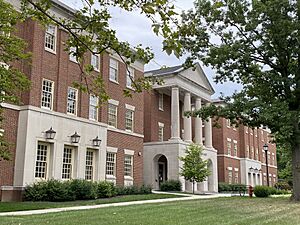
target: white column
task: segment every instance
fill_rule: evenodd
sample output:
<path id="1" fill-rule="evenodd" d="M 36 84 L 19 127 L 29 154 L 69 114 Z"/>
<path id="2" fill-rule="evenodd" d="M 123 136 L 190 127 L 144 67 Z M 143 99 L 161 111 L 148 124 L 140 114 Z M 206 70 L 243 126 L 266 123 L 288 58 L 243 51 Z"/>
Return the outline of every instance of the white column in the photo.
<path id="1" fill-rule="evenodd" d="M 180 139 L 180 122 L 179 104 L 179 88 L 177 87 L 172 87 L 171 104 L 171 139 Z"/>
<path id="2" fill-rule="evenodd" d="M 203 139 L 202 135 L 203 137 L 202 130 L 202 119 L 200 117 L 196 117 L 195 120 L 195 143 L 198 144 L 202 145 L 203 143 Z M 201 108 L 201 98 L 196 98 L 195 106 L 195 110 L 200 110 Z"/>
<path id="3" fill-rule="evenodd" d="M 207 122 L 205 119 L 205 147 L 210 148 L 214 147 L 212 145 L 212 125 L 211 118 L 209 118 Z M 207 107 L 209 104 L 210 103 L 207 103 Z"/>
<path id="4" fill-rule="evenodd" d="M 188 116 L 184 116 L 184 141 L 188 142 L 192 142 L 192 131 L 191 116 L 187 117 Z M 184 112 L 189 111 L 191 111 L 191 97 L 190 93 L 186 92 L 184 98 Z"/>

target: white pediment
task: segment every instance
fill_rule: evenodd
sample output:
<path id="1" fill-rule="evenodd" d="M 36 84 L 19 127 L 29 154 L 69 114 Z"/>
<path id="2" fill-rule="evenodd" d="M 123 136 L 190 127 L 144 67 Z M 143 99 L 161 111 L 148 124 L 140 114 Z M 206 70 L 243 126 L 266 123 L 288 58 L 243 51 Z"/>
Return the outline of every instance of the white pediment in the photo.
<path id="1" fill-rule="evenodd" d="M 197 63 L 195 69 L 191 68 L 184 70 L 180 72 L 180 75 L 207 90 L 212 94 L 214 93 L 214 90 L 211 85 L 204 72 L 201 67 L 199 63 Z"/>

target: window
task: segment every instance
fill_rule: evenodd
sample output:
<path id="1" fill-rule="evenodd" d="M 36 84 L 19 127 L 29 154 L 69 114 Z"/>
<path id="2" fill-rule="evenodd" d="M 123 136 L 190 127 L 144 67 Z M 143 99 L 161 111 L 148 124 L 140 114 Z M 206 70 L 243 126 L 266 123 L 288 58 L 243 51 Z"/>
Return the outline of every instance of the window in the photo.
<path id="1" fill-rule="evenodd" d="M 106 157 L 106 175 L 110 175 L 115 176 L 115 165 L 116 153 L 107 152 Z"/>
<path id="2" fill-rule="evenodd" d="M 233 141 L 234 143 L 234 156 L 237 156 L 238 147 L 237 146 L 237 141 Z"/>
<path id="3" fill-rule="evenodd" d="M 162 123 L 158 123 L 158 141 L 162 142 L 163 140 L 164 142 L 164 124 Z"/>
<path id="4" fill-rule="evenodd" d="M 245 127 L 245 132 L 248 133 L 249 128 L 247 127 Z"/>
<path id="5" fill-rule="evenodd" d="M 46 27 L 45 38 L 45 49 L 55 53 L 56 51 L 56 26 L 52 25 L 48 25 L 47 29 Z"/>
<path id="6" fill-rule="evenodd" d="M 133 176 L 132 171 L 133 173 L 132 168 L 132 160 L 133 156 L 129 155 L 125 155 L 124 160 L 124 174 L 125 176 L 129 176 L 131 177 Z"/>
<path id="7" fill-rule="evenodd" d="M 72 46 L 71 48 L 70 46 L 69 55 L 69 60 L 73 62 L 78 63 L 77 57 L 76 56 L 77 48 Z"/>
<path id="8" fill-rule="evenodd" d="M 108 104 L 108 125 L 115 127 L 117 127 L 117 106 L 112 104 Z"/>
<path id="9" fill-rule="evenodd" d="M 110 61 L 109 74 L 109 78 L 111 81 L 118 82 L 118 61 L 111 58 Z"/>
<path id="10" fill-rule="evenodd" d="M 86 153 L 86 161 L 85 178 L 87 180 L 93 180 L 94 176 L 94 151 L 92 150 L 87 150 Z"/>
<path id="11" fill-rule="evenodd" d="M 67 108 L 67 113 L 75 115 L 77 114 L 77 89 L 71 88 L 69 86 L 68 91 Z"/>
<path id="12" fill-rule="evenodd" d="M 227 139 L 227 154 L 230 155 L 231 155 L 231 139 Z"/>
<path id="13" fill-rule="evenodd" d="M 37 149 L 37 153 L 35 169 L 35 178 L 47 179 L 47 161 L 49 153 L 50 147 L 48 144 L 40 143 L 38 143 Z"/>
<path id="14" fill-rule="evenodd" d="M 235 174 L 234 183 L 240 183 L 238 182 L 239 176 L 239 172 L 237 171 L 235 171 Z"/>
<path id="15" fill-rule="evenodd" d="M 250 151 L 249 145 L 247 145 L 246 150 L 246 158 L 249 158 L 249 149 Z"/>
<path id="16" fill-rule="evenodd" d="M 254 159 L 254 148 L 255 147 L 251 146 L 251 159 Z"/>
<path id="17" fill-rule="evenodd" d="M 95 95 L 90 95 L 89 104 L 89 119 L 97 121 L 98 119 L 98 97 L 94 96 Z"/>
<path id="18" fill-rule="evenodd" d="M 44 108 L 52 110 L 53 104 L 53 96 L 54 82 L 53 82 L 49 80 L 43 79 L 42 88 L 41 105 L 42 108 Z"/>
<path id="19" fill-rule="evenodd" d="M 228 183 L 231 184 L 232 184 L 232 171 L 228 171 Z"/>
<path id="20" fill-rule="evenodd" d="M 128 67 L 128 69 L 126 79 L 126 87 L 129 88 L 133 88 L 132 85 L 133 84 L 132 80 L 134 80 L 134 69 L 132 67 Z"/>
<path id="21" fill-rule="evenodd" d="M 159 97 L 158 106 L 159 110 L 163 111 L 164 110 L 163 103 L 163 93 L 159 93 Z"/>
<path id="22" fill-rule="evenodd" d="M 231 125 L 230 119 L 226 119 L 226 126 L 228 127 L 232 126 Z"/>
<path id="23" fill-rule="evenodd" d="M 62 176 L 62 179 L 71 179 L 72 177 L 72 169 L 73 153 L 73 148 L 71 147 L 64 147 L 63 158 Z"/>
<path id="24" fill-rule="evenodd" d="M 133 131 L 133 125 L 134 111 L 126 109 L 128 110 L 126 110 L 125 121 L 125 129 L 129 131 Z"/>
<path id="25" fill-rule="evenodd" d="M 99 72 L 100 70 L 100 55 L 98 54 L 93 54 L 92 52 L 91 57 L 91 65 L 93 66 L 94 70 Z M 97 50 L 95 49 L 94 51 L 96 52 Z"/>

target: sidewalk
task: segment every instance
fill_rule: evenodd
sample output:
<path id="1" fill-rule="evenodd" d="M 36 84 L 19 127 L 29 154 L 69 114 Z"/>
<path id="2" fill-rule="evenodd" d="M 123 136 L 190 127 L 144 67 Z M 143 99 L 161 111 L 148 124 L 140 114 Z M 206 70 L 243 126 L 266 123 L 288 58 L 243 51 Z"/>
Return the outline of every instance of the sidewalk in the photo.
<path id="1" fill-rule="evenodd" d="M 230 197 L 230 195 L 222 194 L 199 195 L 196 195 L 181 193 L 167 193 L 170 194 L 181 196 L 185 196 L 187 197 L 173 198 L 161 199 L 147 200 L 135 201 L 127 202 L 113 203 L 96 205 L 86 206 L 78 206 L 59 208 L 44 209 L 36 210 L 23 211 L 7 212 L 0 213 L 0 216 L 16 216 L 33 215 L 50 213 L 59 212 L 82 210 L 93 209 L 110 207 L 121 206 L 137 205 L 153 203 L 161 203 L 179 201 L 195 200 L 200 199 L 207 199 L 223 197 Z M 154 191 L 152 192 L 155 193 L 162 193 L 166 194 L 166 192 Z"/>

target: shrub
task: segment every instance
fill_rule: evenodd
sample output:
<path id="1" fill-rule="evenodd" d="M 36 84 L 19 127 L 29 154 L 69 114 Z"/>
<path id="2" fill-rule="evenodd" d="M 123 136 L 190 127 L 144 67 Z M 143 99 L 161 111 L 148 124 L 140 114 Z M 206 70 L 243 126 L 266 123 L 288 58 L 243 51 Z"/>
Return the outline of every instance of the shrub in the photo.
<path id="1" fill-rule="evenodd" d="M 74 197 L 74 199 L 79 200 L 96 199 L 97 197 L 97 185 L 94 183 L 93 182 L 81 179 L 76 179 L 69 181 L 69 184 L 68 184 L 70 191 Z"/>
<path id="2" fill-rule="evenodd" d="M 256 197 L 269 197 L 272 191 L 273 191 L 271 187 L 266 186 L 262 186 L 258 185 L 259 186 L 255 186 L 254 189 L 254 193 Z"/>
<path id="3" fill-rule="evenodd" d="M 140 188 L 140 194 L 151 194 L 152 192 L 152 187 L 149 185 L 142 185 Z"/>
<path id="4" fill-rule="evenodd" d="M 151 194 L 152 192 L 152 187 L 148 185 L 143 185 L 139 187 L 137 186 L 119 186 L 115 189 L 117 189 L 117 195 L 123 195 L 140 194 Z"/>
<path id="5" fill-rule="evenodd" d="M 117 195 L 117 193 L 115 185 L 111 182 L 105 181 L 101 181 L 96 184 L 97 186 L 97 197 L 100 198 L 107 198 L 112 197 Z"/>
<path id="6" fill-rule="evenodd" d="M 231 184 L 223 183 L 219 183 L 218 186 L 218 191 L 221 192 L 246 192 L 247 190 L 247 189 L 246 185 L 242 184 Z"/>
<path id="7" fill-rule="evenodd" d="M 51 180 L 46 181 L 38 182 L 26 187 L 25 190 L 25 200 L 32 201 L 51 201 L 55 202 L 60 201 L 74 200 L 75 198 L 71 191 L 67 182 L 63 182 L 56 180 L 51 179 Z"/>
<path id="8" fill-rule="evenodd" d="M 282 181 L 278 182 L 273 186 L 277 189 L 284 190 L 291 190 L 291 187 L 288 182 Z"/>
<path id="9" fill-rule="evenodd" d="M 167 181 L 166 181 L 162 183 L 161 182 L 160 189 L 162 191 L 181 191 L 182 189 L 182 185 L 180 181 L 178 180 L 169 180 Z"/>

